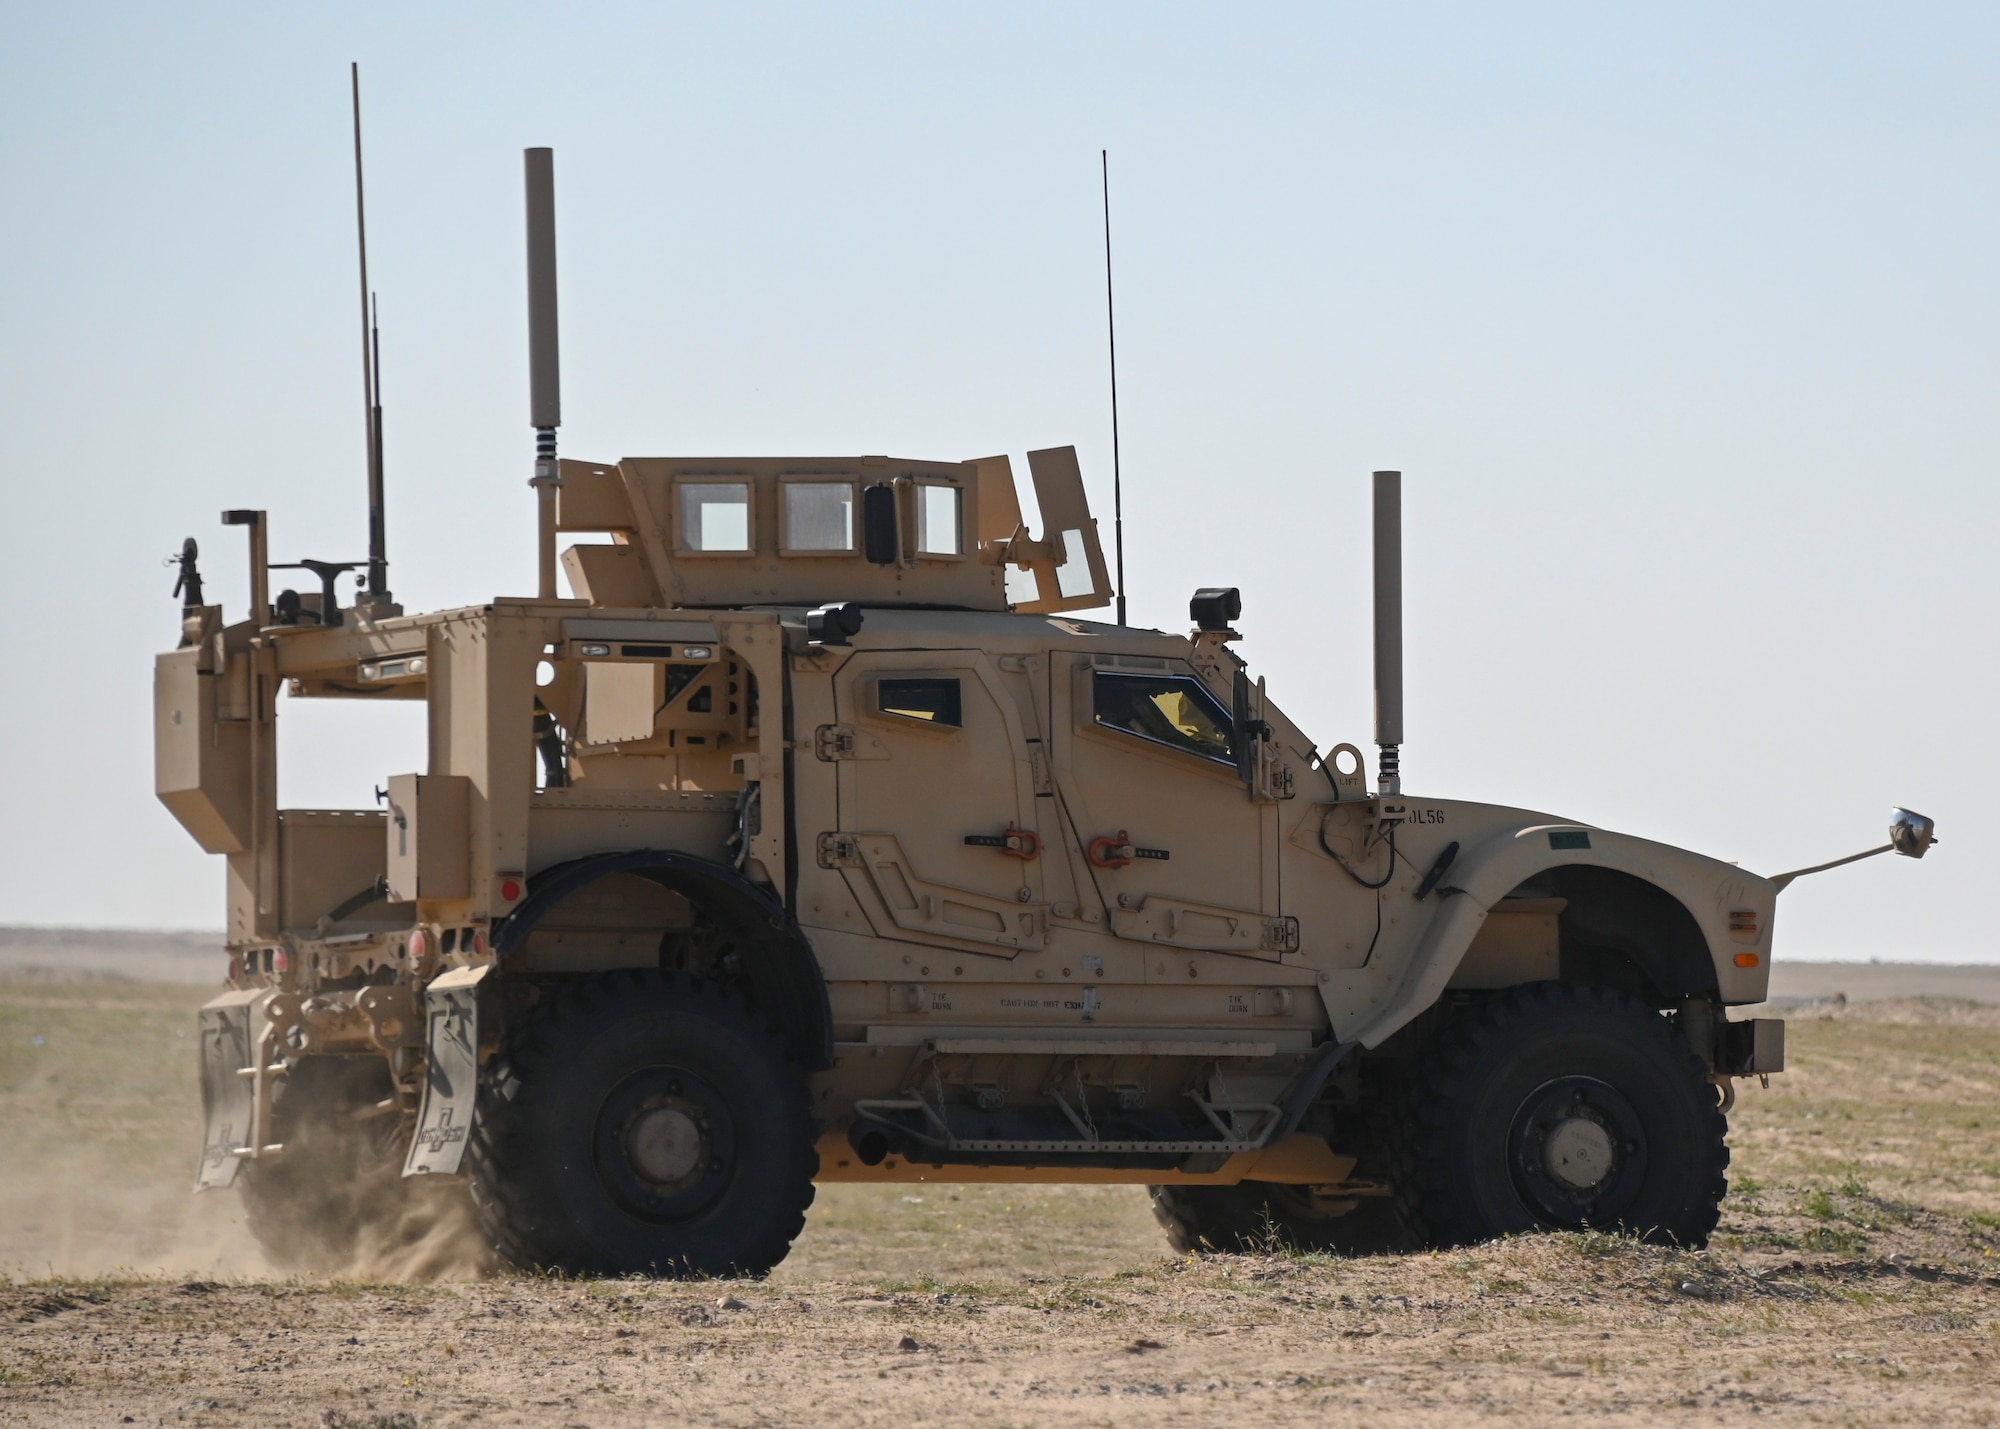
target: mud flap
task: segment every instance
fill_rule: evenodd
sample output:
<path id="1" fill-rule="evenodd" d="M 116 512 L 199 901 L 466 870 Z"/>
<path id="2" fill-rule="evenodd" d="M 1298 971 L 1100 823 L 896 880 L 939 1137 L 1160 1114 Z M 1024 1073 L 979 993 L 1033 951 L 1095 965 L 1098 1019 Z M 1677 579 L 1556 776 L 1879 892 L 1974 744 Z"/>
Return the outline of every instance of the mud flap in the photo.
<path id="1" fill-rule="evenodd" d="M 489 966 L 453 970 L 432 981 L 426 989 L 427 1027 L 427 1076 L 416 1129 L 406 1161 L 404 1175 L 457 1174 L 474 1114 L 478 1074 L 480 983 L 495 969 Z"/>
<path id="2" fill-rule="evenodd" d="M 253 988 L 223 993 L 201 1008 L 198 1015 L 200 1078 L 204 1118 L 204 1137 L 195 1190 L 219 1189 L 231 1186 L 241 1161 L 235 1152 L 250 1140 L 254 1110 L 252 1082 L 239 1072 L 252 1065 L 253 1048 L 252 1027 L 254 1006 L 269 990 Z"/>

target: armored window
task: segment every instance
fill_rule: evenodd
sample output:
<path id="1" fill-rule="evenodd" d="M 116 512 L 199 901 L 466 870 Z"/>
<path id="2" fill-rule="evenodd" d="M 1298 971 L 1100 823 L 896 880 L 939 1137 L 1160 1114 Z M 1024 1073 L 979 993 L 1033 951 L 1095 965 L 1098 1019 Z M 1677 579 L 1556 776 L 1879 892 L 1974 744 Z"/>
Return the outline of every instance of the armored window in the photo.
<path id="1" fill-rule="evenodd" d="M 961 556 L 964 550 L 962 513 L 963 491 L 960 487 L 938 484 L 921 484 L 917 486 L 919 555 Z"/>
<path id="2" fill-rule="evenodd" d="M 1056 569 L 1058 589 L 1062 598 L 1069 599 L 1092 594 L 1094 579 L 1082 530 L 1075 528 L 1062 530 L 1061 536 L 1064 553 L 1064 563 Z"/>
<path id="3" fill-rule="evenodd" d="M 1231 717 L 1198 681 L 1188 676 L 1113 673 L 1099 670 L 1094 675 L 1094 719 L 1098 726 L 1235 767 Z"/>
<path id="4" fill-rule="evenodd" d="M 919 720 L 941 727 L 959 728 L 963 725 L 960 681 L 955 678 L 923 678 L 883 679 L 878 682 L 878 706 L 881 713 Z"/>
<path id="5" fill-rule="evenodd" d="M 851 552 L 854 548 L 855 486 L 848 481 L 787 480 L 783 485 L 784 549 L 788 552 Z"/>
<path id="6" fill-rule="evenodd" d="M 748 552 L 751 548 L 750 521 L 750 490 L 747 481 L 702 481 L 684 483 L 680 488 L 680 545 L 683 550 L 694 552 Z"/>

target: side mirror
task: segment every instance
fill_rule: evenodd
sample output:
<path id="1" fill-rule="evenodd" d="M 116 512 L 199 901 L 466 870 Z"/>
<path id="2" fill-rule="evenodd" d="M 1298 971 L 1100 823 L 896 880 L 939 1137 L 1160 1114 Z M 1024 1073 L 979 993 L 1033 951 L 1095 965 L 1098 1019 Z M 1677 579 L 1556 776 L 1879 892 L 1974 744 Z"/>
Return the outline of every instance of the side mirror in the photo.
<path id="1" fill-rule="evenodd" d="M 1246 672 L 1239 668 L 1235 673 L 1232 688 L 1232 737 L 1239 776 L 1247 786 L 1254 786 L 1256 763 L 1256 752 L 1253 741 L 1255 737 L 1252 728 L 1250 683 Z"/>
<path id="2" fill-rule="evenodd" d="M 1890 843 L 1899 855 L 1920 859 L 1935 841 L 1935 823 L 1931 818 L 1900 807 L 1893 810 L 1889 828 Z"/>
<path id="3" fill-rule="evenodd" d="M 1882 846 L 1830 862 L 1772 876 L 1771 880 L 1780 892 L 1798 878 L 1842 866 L 1892 851 L 1913 858 L 1921 858 L 1936 841 L 1934 820 L 1900 807 L 1893 810 L 1889 830 L 1890 842 Z"/>

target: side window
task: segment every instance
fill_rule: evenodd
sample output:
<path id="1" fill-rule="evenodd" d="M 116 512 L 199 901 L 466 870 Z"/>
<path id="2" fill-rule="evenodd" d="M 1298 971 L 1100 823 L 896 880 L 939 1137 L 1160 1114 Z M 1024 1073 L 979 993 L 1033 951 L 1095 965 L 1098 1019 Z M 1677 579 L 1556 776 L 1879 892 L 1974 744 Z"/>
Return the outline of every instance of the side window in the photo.
<path id="1" fill-rule="evenodd" d="M 920 555 L 958 556 L 964 554 L 963 531 L 963 492 L 959 487 L 921 482 L 916 489 L 918 506 L 917 515 L 918 533 L 917 550 Z"/>
<path id="2" fill-rule="evenodd" d="M 854 550 L 854 525 L 855 485 L 849 481 L 787 480 L 782 486 L 784 523 L 782 547 L 787 553 L 812 552 L 850 552 Z"/>
<path id="3" fill-rule="evenodd" d="M 963 726 L 962 700 L 960 682 L 957 678 L 925 677 L 921 678 L 883 678 L 877 684 L 878 707 L 882 713 L 922 721 L 940 727 L 959 728 Z"/>
<path id="4" fill-rule="evenodd" d="M 680 486 L 679 547 L 683 552 L 720 553 L 747 553 L 752 549 L 750 511 L 750 485 L 745 481 L 689 481 Z"/>
<path id="5" fill-rule="evenodd" d="M 1231 717 L 1204 687 L 1189 676 L 1114 673 L 1101 670 L 1094 672 L 1094 718 L 1097 725 L 1235 767 Z"/>

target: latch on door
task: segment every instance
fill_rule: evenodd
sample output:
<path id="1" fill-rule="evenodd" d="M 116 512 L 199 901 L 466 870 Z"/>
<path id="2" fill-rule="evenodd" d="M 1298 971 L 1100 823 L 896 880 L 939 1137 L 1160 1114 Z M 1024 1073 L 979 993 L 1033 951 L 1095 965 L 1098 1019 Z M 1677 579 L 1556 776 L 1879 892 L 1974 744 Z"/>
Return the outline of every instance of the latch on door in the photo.
<path id="1" fill-rule="evenodd" d="M 858 841 L 854 836 L 840 833 L 821 833 L 816 840 L 817 861 L 821 867 L 830 869 L 845 866 L 859 865 L 861 861 Z"/>
<path id="2" fill-rule="evenodd" d="M 1104 868 L 1124 867 L 1136 860 L 1168 861 L 1171 853 L 1165 849 L 1139 846 L 1131 842 L 1128 831 L 1121 830 L 1114 836 L 1104 836 L 1092 840 L 1088 848 L 1088 858 L 1093 865 Z"/>

